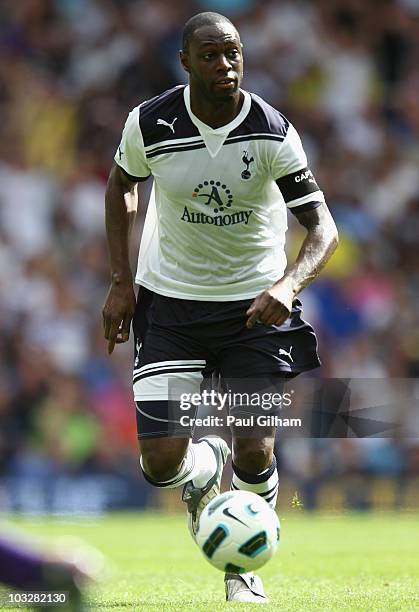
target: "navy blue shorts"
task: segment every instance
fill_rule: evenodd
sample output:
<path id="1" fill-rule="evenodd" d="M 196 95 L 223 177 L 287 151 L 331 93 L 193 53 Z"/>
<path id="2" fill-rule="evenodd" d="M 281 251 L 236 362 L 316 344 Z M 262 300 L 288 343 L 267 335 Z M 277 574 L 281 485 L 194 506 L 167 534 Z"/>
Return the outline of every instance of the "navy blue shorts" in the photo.
<path id="1" fill-rule="evenodd" d="M 178 414 L 178 395 L 199 393 L 204 379 L 216 374 L 238 390 L 256 381 L 274 385 L 320 365 L 317 350 L 317 340 L 312 327 L 302 319 L 302 308 L 300 300 L 294 299 L 291 317 L 281 326 L 269 325 L 258 323 L 250 330 L 246 326 L 247 317 L 246 313 L 253 299 L 228 302 L 200 301 L 179 299 L 162 296 L 140 286 L 133 323 L 135 350 L 133 377 L 133 388 L 137 411 L 138 438 L 164 437 L 173 434 L 174 413 Z"/>

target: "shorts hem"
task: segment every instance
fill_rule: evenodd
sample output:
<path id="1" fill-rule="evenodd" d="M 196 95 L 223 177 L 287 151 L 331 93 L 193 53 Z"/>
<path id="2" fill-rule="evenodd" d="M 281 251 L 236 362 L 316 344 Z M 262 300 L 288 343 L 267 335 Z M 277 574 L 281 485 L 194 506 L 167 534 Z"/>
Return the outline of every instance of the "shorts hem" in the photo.
<path id="1" fill-rule="evenodd" d="M 260 372 L 256 372 L 250 376 L 254 378 L 263 377 L 278 374 L 290 374 L 297 375 L 316 368 L 321 367 L 321 361 L 313 362 L 309 364 L 305 364 L 301 366 L 295 367 L 282 365 L 275 369 L 268 371 L 265 370 Z M 248 374 L 245 378 L 249 378 Z"/>
<path id="2" fill-rule="evenodd" d="M 139 440 L 147 438 L 151 438 L 176 437 L 192 437 L 192 435 L 186 436 L 187 435 L 177 436 L 173 433 L 175 432 L 167 431 L 159 431 L 157 432 L 149 432 L 138 434 L 137 435 L 137 439 Z"/>
<path id="3" fill-rule="evenodd" d="M 147 432 L 139 434 L 137 434 L 137 438 L 140 439 L 144 438 L 157 437 L 166 437 L 168 436 L 168 432 L 166 431 L 160 431 L 156 432 Z"/>
<path id="4" fill-rule="evenodd" d="M 321 366 L 322 365 L 320 361 L 316 361 L 318 362 L 312 362 L 309 364 L 304 364 L 303 366 L 295 367 L 290 366 L 288 367 L 282 367 L 281 366 L 280 371 L 288 372 L 297 374 L 314 369 Z"/>
<path id="5" fill-rule="evenodd" d="M 161 395 L 155 396 L 145 395 L 137 396 L 139 395 L 134 395 L 134 401 L 137 402 L 161 401 L 169 402 L 170 401 L 175 401 L 175 400 L 171 398 L 167 398 L 167 394 L 163 396 Z"/>

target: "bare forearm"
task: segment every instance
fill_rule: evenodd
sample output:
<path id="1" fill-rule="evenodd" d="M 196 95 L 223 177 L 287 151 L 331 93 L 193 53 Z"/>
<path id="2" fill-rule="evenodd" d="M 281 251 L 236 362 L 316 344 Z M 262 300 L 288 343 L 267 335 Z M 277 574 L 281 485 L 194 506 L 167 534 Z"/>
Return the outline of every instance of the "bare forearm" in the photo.
<path id="1" fill-rule="evenodd" d="M 287 281 L 290 283 L 294 295 L 300 292 L 318 276 L 336 249 L 338 244 L 338 234 L 335 223 L 326 207 L 321 211 L 319 206 L 319 213 L 317 221 L 313 223 L 311 221 L 306 223 L 308 216 L 304 218 L 304 213 L 300 216 L 299 221 L 307 228 L 307 234 L 299 252 L 297 259 L 281 280 L 282 282 Z"/>
<path id="2" fill-rule="evenodd" d="M 271 287 L 261 292 L 255 299 L 247 311 L 248 319 L 245 326 L 251 328 L 258 322 L 268 325 L 282 325 L 291 313 L 293 297 L 317 277 L 337 247 L 338 241 L 338 234 L 335 224 L 327 206 L 324 204 L 314 209 L 297 215 L 298 220 L 307 230 L 307 235 L 303 243 L 296 261 L 286 274 Z"/>
<path id="3" fill-rule="evenodd" d="M 132 280 L 132 275 L 129 258 L 129 243 L 130 233 L 134 223 L 137 209 L 137 185 L 124 180 L 119 169 L 113 168 L 110 174 L 107 186 L 105 198 L 106 222 L 106 231 L 110 262 L 111 274 L 112 281 L 117 283 L 126 280 Z"/>

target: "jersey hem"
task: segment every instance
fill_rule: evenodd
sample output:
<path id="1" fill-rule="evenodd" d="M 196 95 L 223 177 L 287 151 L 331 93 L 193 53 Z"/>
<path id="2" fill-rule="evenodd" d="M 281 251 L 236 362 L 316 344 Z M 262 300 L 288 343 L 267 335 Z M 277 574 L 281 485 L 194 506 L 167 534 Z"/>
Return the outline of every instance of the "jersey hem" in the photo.
<path id="1" fill-rule="evenodd" d="M 157 294 L 167 297 L 186 300 L 203 301 L 218 301 L 222 302 L 246 300 L 247 299 L 253 299 L 266 288 L 273 283 L 269 281 L 262 288 L 254 290 L 250 292 L 232 295 L 207 295 L 188 293 L 173 291 L 169 289 L 163 289 L 155 287 L 153 284 L 143 279 L 136 276 L 135 283 L 144 287 Z"/>

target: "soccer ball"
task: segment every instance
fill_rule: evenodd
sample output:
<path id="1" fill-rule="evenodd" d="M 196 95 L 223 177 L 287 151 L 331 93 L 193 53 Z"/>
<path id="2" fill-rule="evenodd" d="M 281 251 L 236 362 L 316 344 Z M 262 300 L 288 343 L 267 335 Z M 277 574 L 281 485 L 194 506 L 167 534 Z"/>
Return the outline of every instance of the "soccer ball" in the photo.
<path id="1" fill-rule="evenodd" d="M 196 540 L 198 545 L 206 558 L 212 565 L 223 572 L 234 573 L 241 573 L 258 569 L 266 563 L 273 555 L 277 549 L 280 537 L 280 524 L 276 513 L 263 498 L 252 492 L 240 491 L 229 491 L 216 497 L 206 506 L 201 515 Z"/>

